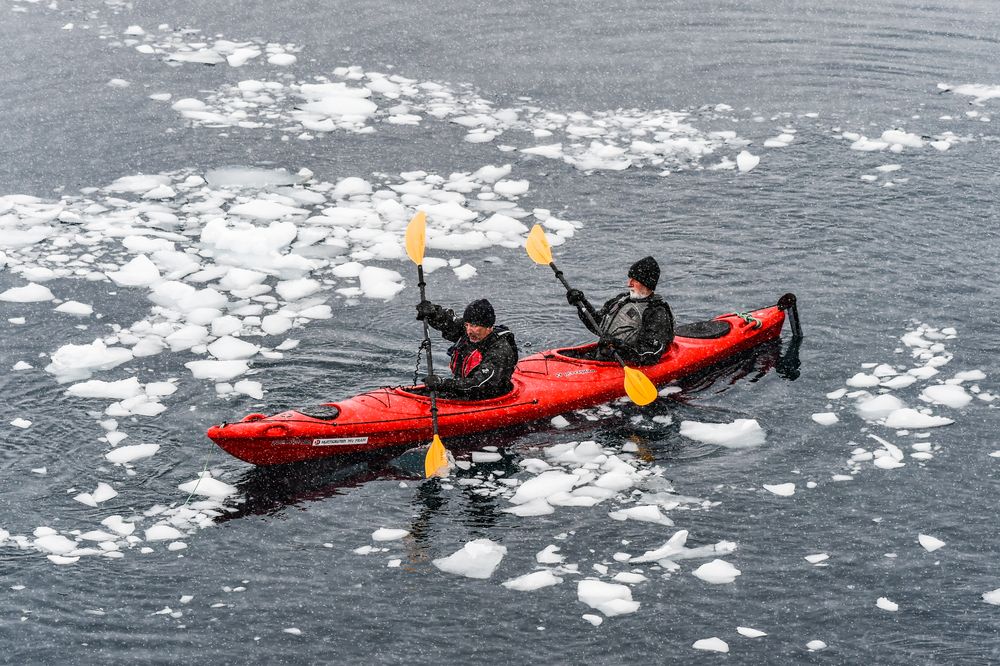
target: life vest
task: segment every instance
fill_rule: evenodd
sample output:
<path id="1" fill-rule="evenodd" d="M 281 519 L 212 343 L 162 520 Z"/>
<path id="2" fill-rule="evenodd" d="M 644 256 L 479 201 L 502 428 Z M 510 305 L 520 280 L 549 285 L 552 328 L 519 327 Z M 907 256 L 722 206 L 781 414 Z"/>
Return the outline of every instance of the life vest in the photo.
<path id="1" fill-rule="evenodd" d="M 638 300 L 633 300 L 626 295 L 613 306 L 611 310 L 603 319 L 601 323 L 601 329 L 603 334 L 620 342 L 627 345 L 635 342 L 641 329 L 644 311 L 651 305 L 652 297 Z"/>

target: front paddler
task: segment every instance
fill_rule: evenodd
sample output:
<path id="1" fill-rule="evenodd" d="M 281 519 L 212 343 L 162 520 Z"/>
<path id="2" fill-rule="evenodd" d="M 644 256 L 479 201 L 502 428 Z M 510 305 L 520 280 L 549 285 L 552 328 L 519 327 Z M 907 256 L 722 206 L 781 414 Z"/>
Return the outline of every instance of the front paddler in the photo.
<path id="1" fill-rule="evenodd" d="M 514 389 L 511 379 L 519 355 L 513 333 L 504 325 L 496 325 L 495 309 L 487 299 L 479 299 L 470 303 L 459 318 L 453 311 L 425 300 L 417 305 L 417 319 L 426 321 L 429 326 L 441 332 L 443 338 L 455 343 L 448 351 L 453 378 L 444 378 L 429 374 L 423 380 L 428 389 L 436 390 L 442 399 L 481 400 L 502 396 Z"/>
<path id="2" fill-rule="evenodd" d="M 654 257 L 648 256 L 634 263 L 628 270 L 628 290 L 608 300 L 600 310 L 595 310 L 580 290 L 571 288 L 567 293 L 567 302 L 577 307 L 579 316 L 588 329 L 600 337 L 597 357 L 604 360 L 614 360 L 613 350 L 617 352 L 626 363 L 636 365 L 649 365 L 658 363 L 674 339 L 674 319 L 668 304 L 654 292 L 661 272 Z M 584 315 L 583 307 L 589 312 L 592 319 Z"/>

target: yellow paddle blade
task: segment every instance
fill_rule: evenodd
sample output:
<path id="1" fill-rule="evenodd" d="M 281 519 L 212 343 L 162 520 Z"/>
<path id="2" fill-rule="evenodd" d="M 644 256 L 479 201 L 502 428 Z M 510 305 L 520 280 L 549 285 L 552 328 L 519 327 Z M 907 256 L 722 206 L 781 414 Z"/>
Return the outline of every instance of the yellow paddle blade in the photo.
<path id="1" fill-rule="evenodd" d="M 449 465 L 446 450 L 439 436 L 434 434 L 433 440 L 429 448 L 425 458 L 425 475 L 427 479 L 436 476 L 442 476 L 447 472 Z"/>
<path id="2" fill-rule="evenodd" d="M 409 257 L 416 265 L 420 266 L 423 262 L 425 248 L 426 214 L 422 211 L 418 211 L 411 220 L 407 227 L 405 237 L 406 250 Z"/>
<path id="3" fill-rule="evenodd" d="M 624 382 L 624 387 L 629 398 L 638 405 L 643 406 L 652 402 L 657 398 L 658 393 L 656 388 L 648 377 L 640 371 L 623 365 L 625 375 Z"/>
<path id="4" fill-rule="evenodd" d="M 539 224 L 535 224 L 532 228 L 528 235 L 526 243 L 526 249 L 529 256 L 533 261 L 541 265 L 549 265 L 553 261 L 550 247 L 543 229 Z"/>

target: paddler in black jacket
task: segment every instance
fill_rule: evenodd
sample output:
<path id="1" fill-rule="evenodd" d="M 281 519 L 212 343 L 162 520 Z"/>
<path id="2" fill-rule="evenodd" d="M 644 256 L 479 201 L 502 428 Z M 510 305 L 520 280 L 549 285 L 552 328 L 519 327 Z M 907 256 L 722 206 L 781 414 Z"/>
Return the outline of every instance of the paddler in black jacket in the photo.
<path id="1" fill-rule="evenodd" d="M 609 299 L 600 310 L 595 310 L 580 290 L 572 289 L 566 293 L 569 304 L 577 306 L 579 316 L 588 329 L 600 337 L 596 358 L 613 361 L 612 349 L 618 352 L 626 363 L 636 365 L 649 365 L 657 363 L 669 348 L 674 338 L 674 319 L 668 304 L 654 293 L 660 274 L 659 266 L 653 257 L 647 256 L 633 264 L 628 271 L 628 291 Z M 596 329 L 584 314 L 583 308 L 587 309 L 597 324 Z"/>
<path id="2" fill-rule="evenodd" d="M 432 374 L 423 378 L 428 389 L 436 389 L 441 398 L 467 400 L 480 400 L 498 397 L 510 392 L 514 388 L 510 379 L 518 358 L 518 352 L 513 333 L 507 327 L 495 324 L 496 318 L 494 309 L 487 299 L 478 299 L 469 304 L 460 319 L 453 311 L 424 300 L 417 307 L 417 320 L 425 320 L 432 327 L 441 332 L 445 339 L 455 343 L 448 351 L 453 378 L 447 379 Z"/>

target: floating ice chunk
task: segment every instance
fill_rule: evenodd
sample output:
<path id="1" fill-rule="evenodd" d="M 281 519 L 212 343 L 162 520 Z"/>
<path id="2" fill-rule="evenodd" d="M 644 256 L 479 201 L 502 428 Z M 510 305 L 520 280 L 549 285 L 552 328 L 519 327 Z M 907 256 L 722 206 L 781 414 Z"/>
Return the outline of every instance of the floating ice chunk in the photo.
<path id="1" fill-rule="evenodd" d="M 230 336 L 223 336 L 208 345 L 208 350 L 210 354 L 221 361 L 230 361 L 247 359 L 257 354 L 260 350 L 259 346 L 244 341 Z"/>
<path id="2" fill-rule="evenodd" d="M 653 562 L 673 556 L 685 550 L 685 544 L 689 534 L 687 530 L 678 530 L 670 539 L 657 549 L 646 551 L 643 555 L 631 558 L 629 562 L 635 564 L 649 562 Z"/>
<path id="3" fill-rule="evenodd" d="M 116 347 L 109 348 L 99 339 L 88 345 L 76 345 L 70 344 L 62 346 L 52 355 L 50 364 L 44 369 L 51 374 L 55 375 L 57 380 L 62 383 L 80 380 L 88 378 L 92 372 L 100 370 L 107 370 L 132 360 L 133 356 L 129 350 Z"/>
<path id="4" fill-rule="evenodd" d="M 549 545 L 541 551 L 536 554 L 535 558 L 538 563 L 543 564 L 560 564 L 565 560 L 564 556 L 558 554 L 560 547 L 553 545 Z"/>
<path id="5" fill-rule="evenodd" d="M 231 214 L 254 219 L 274 221 L 291 216 L 308 215 L 309 211 L 305 209 L 286 205 L 281 203 L 264 199 L 256 199 L 251 201 L 233 206 L 228 210 Z"/>
<path id="6" fill-rule="evenodd" d="M 584 614 L 580 617 L 594 626 L 599 626 L 603 623 L 604 619 L 598 615 L 590 614 Z"/>
<path id="7" fill-rule="evenodd" d="M 116 464 L 123 464 L 150 457 L 156 454 L 160 448 L 160 444 L 138 444 L 120 447 L 112 450 L 105 454 L 105 458 L 110 462 Z"/>
<path id="8" fill-rule="evenodd" d="M 720 423 L 703 423 L 692 421 L 684 421 L 680 423 L 680 435 L 700 442 L 732 448 L 743 448 L 761 445 L 765 440 L 766 434 L 755 419 L 737 419 L 732 424 Z"/>
<path id="9" fill-rule="evenodd" d="M 109 382 L 98 380 L 92 380 L 72 385 L 66 390 L 67 394 L 77 397 L 94 398 L 105 398 L 120 400 L 137 396 L 144 393 L 143 388 L 135 376 L 124 380 Z"/>
<path id="10" fill-rule="evenodd" d="M 471 458 L 473 463 L 490 463 L 502 460 L 501 454 L 497 452 L 487 451 L 472 451 Z"/>
<path id="11" fill-rule="evenodd" d="M 768 635 L 764 632 L 753 628 L 748 627 L 738 626 L 736 629 L 739 634 L 746 637 L 751 638 L 757 638 L 762 637 Z"/>
<path id="12" fill-rule="evenodd" d="M 434 566 L 443 571 L 477 579 L 489 579 L 507 552 L 507 548 L 488 539 L 478 539 L 467 543 L 459 550 L 449 556 L 433 560 Z"/>
<path id="13" fill-rule="evenodd" d="M 19 361 L 12 366 L 12 371 L 22 371 L 32 369 L 34 366 L 24 361 Z"/>
<path id="14" fill-rule="evenodd" d="M 742 172 L 748 172 L 757 167 L 760 161 L 760 157 L 752 154 L 744 150 L 737 155 L 736 161 L 738 169 Z"/>
<path id="15" fill-rule="evenodd" d="M 170 179 L 168 176 L 156 175 L 136 175 L 119 178 L 106 188 L 109 192 L 142 194 L 162 185 L 170 185 Z"/>
<path id="16" fill-rule="evenodd" d="M 390 300 L 405 287 L 401 283 L 402 277 L 398 272 L 378 267 L 367 266 L 362 269 L 359 275 L 360 287 L 366 298 Z"/>
<path id="17" fill-rule="evenodd" d="M 933 552 L 939 549 L 945 545 L 946 543 L 937 538 L 929 535 L 919 534 L 918 537 L 918 541 L 923 548 L 928 552 Z"/>
<path id="18" fill-rule="evenodd" d="M 847 389 L 842 388 L 826 394 L 826 398 L 831 400 L 835 400 L 839 399 L 848 393 Z"/>
<path id="19" fill-rule="evenodd" d="M 811 415 L 812 420 L 821 425 L 828 426 L 836 423 L 840 420 L 834 412 L 824 412 L 822 413 L 815 413 Z"/>
<path id="20" fill-rule="evenodd" d="M 18 417 L 11 421 L 9 424 L 15 427 L 23 429 L 26 429 L 31 426 L 32 422 L 28 420 Z"/>
<path id="21" fill-rule="evenodd" d="M 829 559 L 829 555 L 825 553 L 819 553 L 805 556 L 805 559 L 812 564 L 818 564 L 828 559 Z"/>
<path id="22" fill-rule="evenodd" d="M 371 537 L 373 541 L 379 542 L 399 540 L 409 535 L 410 531 L 403 529 L 380 528 L 372 533 Z"/>
<path id="23" fill-rule="evenodd" d="M 522 517 L 532 517 L 551 514 L 556 510 L 547 502 L 545 498 L 537 498 L 513 507 L 502 509 L 503 512 L 510 513 Z"/>
<path id="24" fill-rule="evenodd" d="M 907 374 L 919 379 L 927 379 L 939 373 L 936 367 L 929 365 L 919 367 L 907 370 Z"/>
<path id="25" fill-rule="evenodd" d="M 857 373 L 845 382 L 849 386 L 856 388 L 869 388 L 878 386 L 881 380 L 878 377 L 864 373 Z"/>
<path id="26" fill-rule="evenodd" d="M 1000 606 L 1000 588 L 987 592 L 984 592 L 982 595 L 983 600 L 987 603 Z"/>
<path id="27" fill-rule="evenodd" d="M 981 381 L 986 379 L 986 375 L 982 370 L 978 370 L 965 371 L 956 373 L 954 377 L 950 382 L 958 383 L 962 383 L 966 381 Z"/>
<path id="28" fill-rule="evenodd" d="M 712 637 L 705 639 L 701 639 L 694 642 L 692 646 L 694 649 L 724 653 L 729 653 L 729 647 L 727 643 L 718 637 Z"/>
<path id="29" fill-rule="evenodd" d="M 552 159 L 562 159 L 564 156 L 562 143 L 555 143 L 553 144 L 538 145 L 530 148 L 523 149 L 519 152 L 526 154 L 539 156 Z"/>
<path id="30" fill-rule="evenodd" d="M 720 559 L 716 559 L 702 565 L 692 572 L 692 574 L 702 580 L 711 584 L 725 584 L 734 582 L 737 576 L 741 575 L 741 571 L 726 561 Z"/>
<path id="31" fill-rule="evenodd" d="M 763 484 L 764 489 L 778 496 L 786 497 L 794 495 L 795 491 L 795 483 L 790 483 L 776 484 Z"/>
<path id="32" fill-rule="evenodd" d="M 648 578 L 641 574 L 630 572 L 621 572 L 612 577 L 616 582 L 630 584 L 636 584 L 644 582 L 648 580 Z"/>
<path id="33" fill-rule="evenodd" d="M 564 580 L 547 570 L 543 570 L 527 574 L 502 582 L 501 585 L 509 589 L 519 591 L 531 591 L 557 585 Z"/>
<path id="34" fill-rule="evenodd" d="M 234 383 L 233 388 L 237 393 L 243 394 L 258 400 L 263 399 L 263 392 L 262 383 L 250 380 L 242 380 Z"/>
<path id="35" fill-rule="evenodd" d="M 459 280 L 466 280 L 471 278 L 476 275 L 477 269 L 473 266 L 469 264 L 464 264 L 453 269 L 454 273 Z"/>
<path id="36" fill-rule="evenodd" d="M 157 523 L 146 529 L 144 535 L 145 541 L 153 541 L 176 540 L 182 538 L 183 534 L 176 528 L 165 523 Z"/>
<path id="37" fill-rule="evenodd" d="M 962 386 L 956 384 L 954 385 L 943 384 L 925 387 L 919 397 L 924 400 L 935 404 L 939 404 L 958 409 L 963 407 L 973 400 L 972 396 L 968 394 Z"/>
<path id="38" fill-rule="evenodd" d="M 220 499 L 236 493 L 238 489 L 231 485 L 216 479 L 208 472 L 201 472 L 198 479 L 187 482 L 178 485 L 178 489 L 184 492 L 212 498 Z"/>
<path id="39" fill-rule="evenodd" d="M 898 611 L 899 605 L 885 597 L 879 597 L 876 603 L 877 607 L 885 611 L 894 612 Z"/>
<path id="40" fill-rule="evenodd" d="M 828 646 L 824 641 L 820 640 L 812 640 L 807 643 L 806 646 L 810 651 L 819 651 L 824 649 Z"/>
<path id="41" fill-rule="evenodd" d="M 92 306 L 72 300 L 63 303 L 56 307 L 55 311 L 61 313 L 82 316 L 88 316 L 92 314 L 93 310 Z"/>
<path id="42" fill-rule="evenodd" d="M 562 429 L 568 427 L 570 424 L 568 420 L 564 417 L 560 415 L 552 418 L 551 423 L 555 428 Z"/>
<path id="43" fill-rule="evenodd" d="M 528 180 L 501 180 L 494 183 L 493 190 L 498 194 L 509 198 L 519 196 L 524 194 L 530 189 L 530 184 Z"/>
<path id="44" fill-rule="evenodd" d="M 55 298 L 51 291 L 45 286 L 30 282 L 27 286 L 11 288 L 0 293 L 0 301 L 23 303 L 51 301 Z"/>
<path id="45" fill-rule="evenodd" d="M 267 60 L 268 63 L 277 66 L 289 66 L 293 64 L 297 61 L 297 57 L 295 55 L 287 53 L 276 53 L 269 56 Z"/>
<path id="46" fill-rule="evenodd" d="M 300 278 L 302 279 L 283 281 L 278 283 L 275 287 L 275 291 L 284 299 L 288 301 L 298 300 L 312 295 L 321 290 L 321 284 L 315 280 L 307 278 Z"/>
<path id="47" fill-rule="evenodd" d="M 917 381 L 917 378 L 908 374 L 903 375 L 898 375 L 882 382 L 880 385 L 886 388 L 895 389 L 904 388 L 911 385 Z"/>
<path id="48" fill-rule="evenodd" d="M 569 491 L 581 481 L 579 476 L 556 470 L 544 472 L 525 482 L 519 487 L 510 501 L 514 504 L 524 504 L 533 500 L 546 498 L 555 494 Z"/>
<path id="49" fill-rule="evenodd" d="M 32 542 L 37 549 L 56 555 L 65 555 L 71 552 L 77 548 L 77 542 L 73 541 L 62 535 L 56 534 L 48 534 L 37 538 Z"/>
<path id="50" fill-rule="evenodd" d="M 884 418 L 893 412 L 904 407 L 904 403 L 893 395 L 889 394 L 883 394 L 873 397 L 863 398 L 858 401 L 856 408 L 858 413 L 864 420 L 875 421 Z"/>
<path id="51" fill-rule="evenodd" d="M 924 414 L 909 408 L 903 408 L 894 411 L 887 416 L 884 425 L 889 428 L 898 429 L 903 429 L 910 428 L 915 429 L 937 427 L 953 424 L 953 420 L 948 418 Z"/>
<path id="52" fill-rule="evenodd" d="M 116 497 L 119 493 L 111 486 L 104 482 L 99 482 L 93 493 L 81 493 L 75 496 L 73 499 L 84 504 L 92 507 L 96 507 L 100 503 Z"/>
<path id="53" fill-rule="evenodd" d="M 218 361 L 204 360 L 202 361 L 193 361 L 185 363 L 185 366 L 191 370 L 193 376 L 197 379 L 206 379 L 218 382 L 228 381 L 236 377 L 245 373 L 250 368 L 246 360 L 234 360 Z"/>
<path id="54" fill-rule="evenodd" d="M 921 137 L 915 134 L 909 133 L 896 129 L 884 131 L 880 139 L 889 144 L 900 145 L 906 147 L 919 148 L 923 147 L 924 143 Z"/>
<path id="55" fill-rule="evenodd" d="M 673 526 L 673 521 L 669 518 L 663 515 L 657 505 L 642 505 L 611 512 L 607 515 L 613 519 L 619 521 L 624 521 L 629 519 L 644 522 L 649 522 L 667 526 Z"/>
<path id="56" fill-rule="evenodd" d="M 640 603 L 632 600 L 631 588 L 626 585 L 607 583 L 598 580 L 586 579 L 578 582 L 578 600 L 610 617 L 634 612 L 638 610 Z"/>

